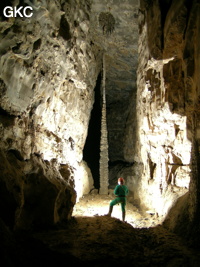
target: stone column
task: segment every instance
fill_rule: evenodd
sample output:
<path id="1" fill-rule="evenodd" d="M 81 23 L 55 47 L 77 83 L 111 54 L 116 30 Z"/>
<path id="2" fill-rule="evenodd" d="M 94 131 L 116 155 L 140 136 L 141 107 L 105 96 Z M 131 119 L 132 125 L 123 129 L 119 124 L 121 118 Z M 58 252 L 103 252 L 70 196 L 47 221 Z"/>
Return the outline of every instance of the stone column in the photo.
<path id="1" fill-rule="evenodd" d="M 105 83 L 106 74 L 105 57 L 105 53 L 103 56 L 103 74 L 102 89 L 103 93 L 102 102 L 102 109 L 101 128 L 101 132 L 100 151 L 100 189 L 99 193 L 102 194 L 108 194 L 108 176 L 109 178 L 108 171 L 108 145 L 107 130 L 106 111 L 106 102 Z"/>

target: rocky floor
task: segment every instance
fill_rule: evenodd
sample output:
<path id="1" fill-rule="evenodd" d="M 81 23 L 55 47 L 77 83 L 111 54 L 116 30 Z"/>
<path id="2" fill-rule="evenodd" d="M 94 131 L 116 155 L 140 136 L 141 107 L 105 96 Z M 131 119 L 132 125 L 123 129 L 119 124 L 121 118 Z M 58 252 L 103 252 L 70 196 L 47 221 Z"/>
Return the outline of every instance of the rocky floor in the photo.
<path id="1" fill-rule="evenodd" d="M 120 206 L 114 206 L 113 217 L 104 216 L 107 213 L 110 196 L 89 195 L 82 198 L 76 205 L 74 211 L 72 220 L 68 224 L 56 229 L 36 233 L 31 237 L 47 249 L 51 251 L 51 257 L 59 259 L 57 266 L 62 266 L 61 261 L 65 261 L 70 260 L 71 264 L 79 265 L 86 264 L 90 266 L 121 266 L 128 263 L 128 266 L 167 266 L 171 267 L 186 266 L 200 266 L 200 253 L 189 248 L 180 238 L 166 230 L 163 226 L 159 224 L 159 218 L 147 213 L 145 218 L 131 203 L 127 203 L 127 211 L 126 222 L 120 221 L 121 215 Z"/>
<path id="2" fill-rule="evenodd" d="M 102 216 L 108 213 L 110 201 L 114 199 L 114 195 L 113 194 L 107 195 L 101 195 L 94 193 L 82 197 L 79 202 L 75 205 L 73 212 L 73 215 L 75 218 L 85 216 L 93 217 L 94 216 Z M 140 228 L 156 226 L 162 222 L 163 218 L 159 217 L 153 212 L 150 211 L 144 212 L 139 211 L 137 207 L 136 207 L 128 201 L 127 200 L 126 211 L 126 222 L 130 224 L 135 228 Z M 120 205 L 121 204 L 117 205 L 113 208 L 112 217 L 121 220 L 122 216 L 121 211 L 121 207 Z"/>

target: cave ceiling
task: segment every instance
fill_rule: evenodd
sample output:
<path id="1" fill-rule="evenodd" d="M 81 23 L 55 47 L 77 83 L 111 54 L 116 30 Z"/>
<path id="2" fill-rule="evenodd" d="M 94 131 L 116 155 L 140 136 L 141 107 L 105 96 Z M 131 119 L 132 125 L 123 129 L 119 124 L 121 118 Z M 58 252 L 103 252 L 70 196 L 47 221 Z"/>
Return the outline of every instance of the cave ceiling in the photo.
<path id="1" fill-rule="evenodd" d="M 121 101 L 124 97 L 128 96 L 135 86 L 137 62 L 138 27 L 138 1 L 134 1 L 130 0 L 124 1 L 117 0 L 117 1 L 100 0 L 96 0 L 92 2 L 91 23 L 91 32 L 94 42 L 101 47 L 106 55 L 106 79 L 107 103 L 109 104 L 115 101 Z M 104 18 L 105 26 L 101 21 L 102 14 L 105 14 Z M 112 24 L 109 30 L 109 23 Z M 106 32 L 106 24 L 108 29 Z M 112 17 L 114 21 L 110 18 Z"/>

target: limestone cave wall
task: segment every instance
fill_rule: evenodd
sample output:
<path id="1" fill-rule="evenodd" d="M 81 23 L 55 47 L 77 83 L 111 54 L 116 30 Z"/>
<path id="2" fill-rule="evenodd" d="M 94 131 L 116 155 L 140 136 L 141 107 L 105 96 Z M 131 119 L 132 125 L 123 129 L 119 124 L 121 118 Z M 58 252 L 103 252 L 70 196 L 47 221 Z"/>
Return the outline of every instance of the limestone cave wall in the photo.
<path id="1" fill-rule="evenodd" d="M 90 171 L 82 158 L 82 153 L 87 133 L 90 115 L 94 100 L 94 89 L 97 77 L 101 68 L 101 51 L 91 40 L 89 32 L 90 18 L 90 1 L 77 1 L 39 1 L 32 4 L 34 15 L 29 18 L 6 18 L 1 15 L 0 26 L 1 35 L 0 46 L 0 104 L 0 140 L 1 158 L 0 162 L 1 176 L 0 203 L 4 221 L 12 227 L 29 228 L 37 225 L 50 224 L 70 218 L 75 200 L 89 191 L 93 185 Z M 17 1 L 18 6 L 24 2 Z"/>
<path id="2" fill-rule="evenodd" d="M 124 177 L 130 190 L 130 201 L 154 212 L 160 217 L 167 227 L 178 232 L 197 233 L 200 214 L 199 154 L 200 124 L 199 120 L 200 50 L 199 46 L 200 36 L 199 1 L 174 0 L 154 1 L 140 0 L 140 7 L 137 0 L 116 1 L 116 5 L 111 6 L 108 0 L 43 1 L 32 3 L 34 14 L 31 18 L 0 18 L 0 172 L 0 201 L 1 219 L 12 228 L 28 228 L 54 224 L 70 218 L 74 204 L 83 194 L 88 193 L 93 186 L 93 180 L 89 169 L 83 159 L 83 151 L 88 131 L 88 127 L 94 100 L 94 90 L 98 76 L 102 68 L 102 58 L 104 52 L 106 63 L 106 94 L 110 171 L 109 175 L 115 185 L 118 174 Z M 102 23 L 102 18 L 112 18 L 112 26 Z M 105 34 L 105 24 L 109 32 Z M 18 5 L 24 1 L 15 1 Z"/>
<path id="3" fill-rule="evenodd" d="M 137 166 L 139 162 L 142 170 L 141 177 L 136 177 L 136 182 L 135 198 L 139 197 L 141 204 L 154 211 L 164 218 L 168 215 L 165 224 L 169 228 L 185 234 L 192 229 L 199 233 L 195 223 L 199 220 L 199 122 L 199 92 L 200 88 L 199 67 L 200 52 L 199 43 L 200 38 L 199 1 L 146 1 L 142 0 L 140 4 L 139 27 L 139 63 L 137 75 L 137 156 Z"/>

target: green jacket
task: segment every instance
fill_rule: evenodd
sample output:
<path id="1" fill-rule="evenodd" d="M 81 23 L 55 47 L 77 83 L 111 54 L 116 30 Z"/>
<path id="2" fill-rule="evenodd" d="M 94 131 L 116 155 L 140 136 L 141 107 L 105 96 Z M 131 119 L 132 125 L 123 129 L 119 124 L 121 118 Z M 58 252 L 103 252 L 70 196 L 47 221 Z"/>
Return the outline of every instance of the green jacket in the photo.
<path id="1" fill-rule="evenodd" d="M 123 185 L 117 185 L 114 190 L 114 194 L 119 197 L 125 197 L 128 193 L 129 192 L 127 186 Z"/>

